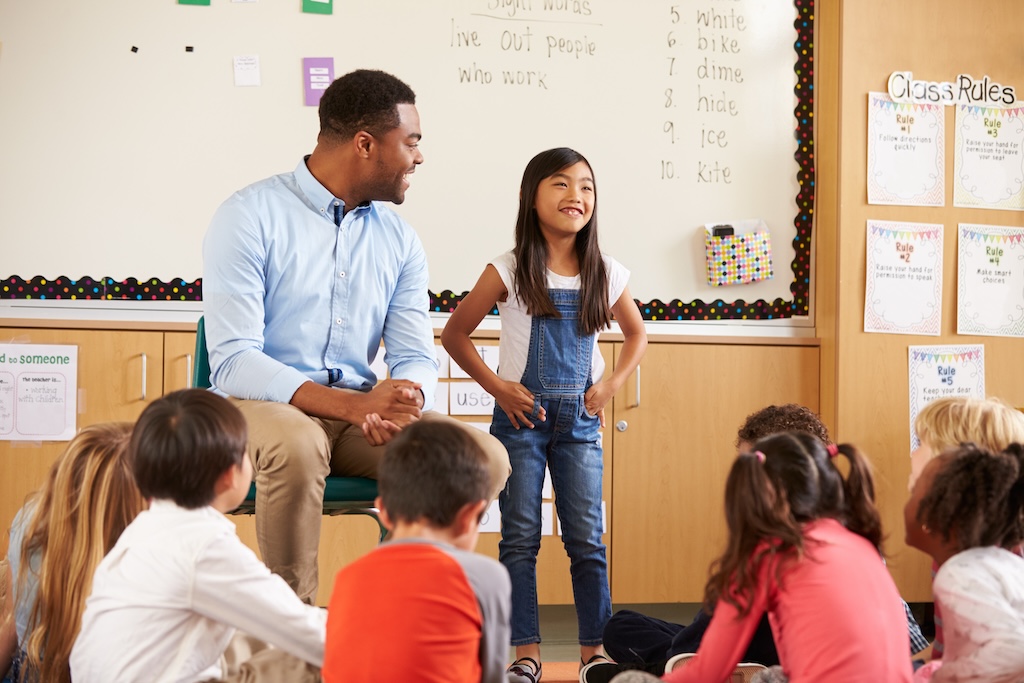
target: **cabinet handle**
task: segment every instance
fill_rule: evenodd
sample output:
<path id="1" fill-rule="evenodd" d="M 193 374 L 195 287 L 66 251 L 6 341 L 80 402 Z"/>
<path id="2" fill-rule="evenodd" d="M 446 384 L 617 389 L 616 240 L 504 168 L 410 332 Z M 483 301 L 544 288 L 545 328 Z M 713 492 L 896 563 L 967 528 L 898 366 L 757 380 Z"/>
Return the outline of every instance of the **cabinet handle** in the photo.
<path id="1" fill-rule="evenodd" d="M 148 358 L 146 353 L 141 353 L 141 401 L 147 401 L 147 366 Z"/>
<path id="2" fill-rule="evenodd" d="M 635 393 L 636 397 L 635 404 L 631 407 L 639 408 L 641 404 L 641 368 L 639 364 L 635 371 Z"/>
<path id="3" fill-rule="evenodd" d="M 186 362 L 186 381 L 184 386 L 187 388 L 192 386 L 193 362 L 193 355 L 190 353 L 185 354 Z"/>

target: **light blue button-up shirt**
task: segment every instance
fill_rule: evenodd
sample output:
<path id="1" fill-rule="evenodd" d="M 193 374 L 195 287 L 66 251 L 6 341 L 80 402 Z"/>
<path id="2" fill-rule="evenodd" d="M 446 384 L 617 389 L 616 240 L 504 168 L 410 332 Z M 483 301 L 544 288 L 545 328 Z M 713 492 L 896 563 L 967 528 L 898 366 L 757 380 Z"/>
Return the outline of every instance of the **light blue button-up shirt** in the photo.
<path id="1" fill-rule="evenodd" d="M 311 175 L 303 159 L 293 172 L 274 176 L 244 188 L 227 199 L 215 213 L 204 241 L 203 303 L 213 388 L 237 398 L 288 402 L 303 382 L 368 391 L 378 381 L 370 366 L 383 338 L 390 375 L 422 384 L 426 410 L 432 407 L 438 368 L 429 313 L 427 260 L 421 243 L 413 229 L 385 203 L 371 202 L 348 211 L 336 226 L 335 205 L 344 205 Z"/>

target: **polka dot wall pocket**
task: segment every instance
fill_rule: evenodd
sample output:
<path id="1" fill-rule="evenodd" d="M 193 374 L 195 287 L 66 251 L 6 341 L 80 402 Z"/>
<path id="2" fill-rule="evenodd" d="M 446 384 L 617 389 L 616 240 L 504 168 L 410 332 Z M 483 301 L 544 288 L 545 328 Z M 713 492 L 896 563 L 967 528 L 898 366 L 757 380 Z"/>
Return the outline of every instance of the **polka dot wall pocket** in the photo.
<path id="1" fill-rule="evenodd" d="M 708 285 L 716 286 L 749 283 L 773 278 L 770 232 L 762 219 L 705 224 L 705 241 Z"/>

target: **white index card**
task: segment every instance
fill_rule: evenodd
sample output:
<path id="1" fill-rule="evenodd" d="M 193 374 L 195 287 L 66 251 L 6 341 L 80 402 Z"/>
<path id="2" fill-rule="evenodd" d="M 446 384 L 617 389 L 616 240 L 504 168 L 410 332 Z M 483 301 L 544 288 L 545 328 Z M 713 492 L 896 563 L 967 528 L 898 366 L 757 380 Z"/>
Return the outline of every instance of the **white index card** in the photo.
<path id="1" fill-rule="evenodd" d="M 495 403 L 493 397 L 476 382 L 450 382 L 449 386 L 450 398 L 450 415 L 492 415 Z"/>
<path id="2" fill-rule="evenodd" d="M 498 346 L 488 345 L 477 345 L 475 348 L 488 367 L 497 374 L 498 371 Z M 450 367 L 450 376 L 453 378 L 469 378 L 469 374 L 463 369 L 453 360 Z"/>

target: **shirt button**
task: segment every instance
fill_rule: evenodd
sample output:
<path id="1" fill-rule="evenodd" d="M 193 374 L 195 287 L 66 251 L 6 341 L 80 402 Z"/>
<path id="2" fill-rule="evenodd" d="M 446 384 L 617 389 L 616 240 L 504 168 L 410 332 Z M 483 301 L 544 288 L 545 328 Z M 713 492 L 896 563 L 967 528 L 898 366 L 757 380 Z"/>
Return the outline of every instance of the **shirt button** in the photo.
<path id="1" fill-rule="evenodd" d="M 320 211 L 321 213 L 325 213 L 325 208 L 321 208 Z"/>
<path id="2" fill-rule="evenodd" d="M 342 272 L 339 272 L 339 277 L 343 278 L 346 277 L 346 273 L 344 271 L 340 271 Z"/>
<path id="3" fill-rule="evenodd" d="M 340 318 L 336 319 L 336 323 L 339 325 L 341 325 L 343 321 L 341 320 L 343 319 Z"/>

